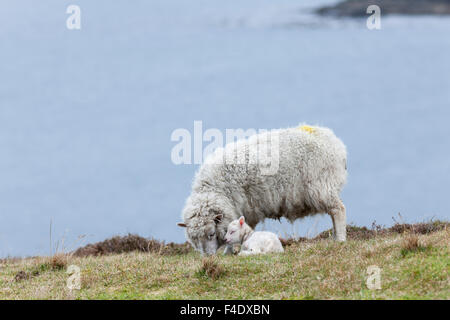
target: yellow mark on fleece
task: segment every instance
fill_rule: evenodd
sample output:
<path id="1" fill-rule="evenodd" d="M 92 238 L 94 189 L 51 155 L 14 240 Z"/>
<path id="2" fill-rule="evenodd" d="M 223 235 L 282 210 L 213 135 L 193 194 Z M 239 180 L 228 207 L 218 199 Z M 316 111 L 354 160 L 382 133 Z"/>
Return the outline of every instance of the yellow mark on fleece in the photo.
<path id="1" fill-rule="evenodd" d="M 316 129 L 312 127 L 307 125 L 304 125 L 298 128 L 298 129 L 309 133 L 313 133 L 317 130 Z"/>

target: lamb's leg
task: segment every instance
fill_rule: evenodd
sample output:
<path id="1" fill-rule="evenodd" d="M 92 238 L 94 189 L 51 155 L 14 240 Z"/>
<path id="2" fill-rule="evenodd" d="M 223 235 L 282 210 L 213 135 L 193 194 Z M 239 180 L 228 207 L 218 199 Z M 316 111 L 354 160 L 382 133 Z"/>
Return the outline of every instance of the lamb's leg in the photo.
<path id="1" fill-rule="evenodd" d="M 260 249 L 254 246 L 247 247 L 246 245 L 243 245 L 239 254 L 240 255 L 244 256 L 249 255 L 253 255 L 262 253 Z"/>
<path id="2" fill-rule="evenodd" d="M 344 205 L 341 200 L 338 200 L 335 206 L 330 209 L 328 213 L 331 216 L 333 223 L 334 236 L 335 240 L 340 241 L 346 241 L 346 210 Z"/>
<path id="3" fill-rule="evenodd" d="M 241 250 L 238 255 L 241 256 L 245 256 L 254 254 L 254 252 L 249 250 Z"/>

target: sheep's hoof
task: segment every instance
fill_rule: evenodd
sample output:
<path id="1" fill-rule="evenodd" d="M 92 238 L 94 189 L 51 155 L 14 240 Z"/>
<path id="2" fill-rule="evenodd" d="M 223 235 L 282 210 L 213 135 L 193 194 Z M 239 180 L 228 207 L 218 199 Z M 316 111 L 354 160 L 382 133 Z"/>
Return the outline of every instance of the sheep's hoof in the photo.
<path id="1" fill-rule="evenodd" d="M 240 251 L 241 253 L 241 246 L 240 244 L 236 244 L 232 246 L 232 253 L 235 255 L 239 253 Z"/>

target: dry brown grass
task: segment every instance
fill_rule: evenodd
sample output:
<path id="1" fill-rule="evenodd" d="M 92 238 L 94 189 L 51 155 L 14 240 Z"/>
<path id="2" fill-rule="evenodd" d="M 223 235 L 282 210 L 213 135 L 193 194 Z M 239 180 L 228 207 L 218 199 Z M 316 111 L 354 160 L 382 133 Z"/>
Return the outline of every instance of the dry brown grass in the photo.
<path id="1" fill-rule="evenodd" d="M 73 252 L 74 257 L 99 256 L 113 254 L 117 254 L 136 251 L 141 252 L 148 252 L 157 253 L 163 255 L 172 255 L 185 254 L 189 253 L 192 249 L 189 243 L 178 244 L 174 243 L 167 243 L 152 239 L 147 239 L 133 234 L 129 234 L 126 236 L 116 236 L 98 243 L 90 244 L 80 248 Z"/>
<path id="2" fill-rule="evenodd" d="M 16 282 L 21 281 L 27 279 L 31 278 L 30 277 L 30 274 L 25 272 L 26 271 L 20 271 L 15 275 L 14 279 Z"/>
<path id="3" fill-rule="evenodd" d="M 373 239 L 377 237 L 390 236 L 398 234 L 411 234 L 424 235 L 447 229 L 450 224 L 449 222 L 441 221 L 440 220 L 413 224 L 401 223 L 396 223 L 392 227 L 386 228 L 375 223 L 373 223 L 371 229 L 364 227 L 360 227 L 352 225 L 347 225 L 347 239 L 352 240 L 366 240 Z M 323 239 L 328 239 L 332 237 L 332 230 L 330 229 L 321 233 L 312 239 L 305 238 L 285 239 L 280 239 L 284 247 L 285 246 L 289 246 L 298 242 L 306 242 L 317 241 Z"/>
<path id="4" fill-rule="evenodd" d="M 51 269 L 54 270 L 59 270 L 66 269 L 67 267 L 68 262 L 69 258 L 69 255 L 62 253 L 58 253 L 49 258 L 49 259 L 48 263 Z"/>
<path id="5" fill-rule="evenodd" d="M 42 273 L 49 270 L 54 271 L 66 270 L 70 256 L 70 254 L 58 253 L 50 257 L 40 257 L 34 258 L 36 263 L 32 269 L 28 271 L 21 270 L 15 275 L 14 279 L 17 283 L 23 280 L 30 280 L 31 278 L 39 276 Z"/>
<path id="6" fill-rule="evenodd" d="M 198 276 L 206 276 L 214 280 L 215 280 L 222 276 L 226 273 L 224 269 L 219 263 L 216 257 L 206 257 L 208 258 L 203 258 L 202 261 L 201 266 L 197 273 Z"/>
<path id="7" fill-rule="evenodd" d="M 420 248 L 421 246 L 419 243 L 419 236 L 416 234 L 410 234 L 406 236 L 405 235 L 402 246 L 403 250 L 412 251 L 414 251 Z"/>
<path id="8" fill-rule="evenodd" d="M 407 256 L 408 254 L 413 253 L 419 251 L 424 251 L 432 248 L 432 244 L 427 245 L 422 242 L 418 234 L 409 232 L 406 232 L 403 238 L 401 253 L 403 257 Z"/>

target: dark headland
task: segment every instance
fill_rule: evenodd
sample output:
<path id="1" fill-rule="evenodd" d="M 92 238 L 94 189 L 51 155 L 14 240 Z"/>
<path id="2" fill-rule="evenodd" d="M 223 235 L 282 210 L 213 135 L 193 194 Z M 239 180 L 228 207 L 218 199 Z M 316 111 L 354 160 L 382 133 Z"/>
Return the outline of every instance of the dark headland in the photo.
<path id="1" fill-rule="evenodd" d="M 316 14 L 341 17 L 363 17 L 367 16 L 367 8 L 371 5 L 377 5 L 380 7 L 382 15 L 392 14 L 407 15 L 450 15 L 450 0 L 346 0 L 335 5 L 322 7 L 316 10 Z"/>

